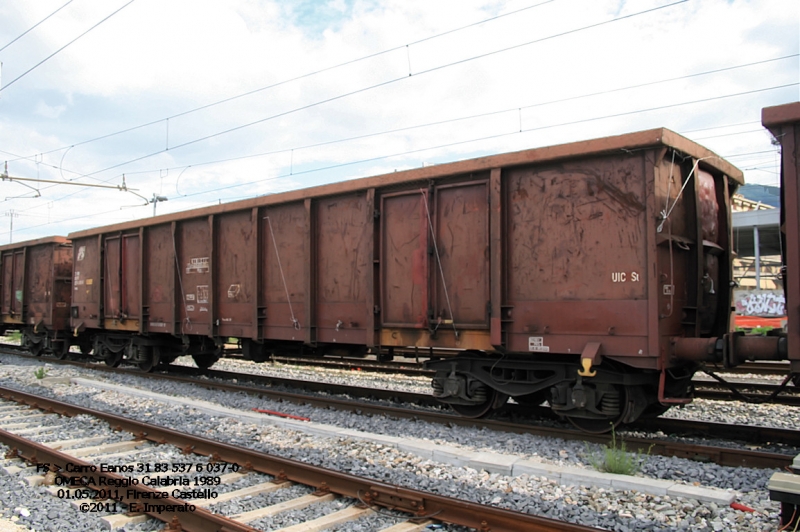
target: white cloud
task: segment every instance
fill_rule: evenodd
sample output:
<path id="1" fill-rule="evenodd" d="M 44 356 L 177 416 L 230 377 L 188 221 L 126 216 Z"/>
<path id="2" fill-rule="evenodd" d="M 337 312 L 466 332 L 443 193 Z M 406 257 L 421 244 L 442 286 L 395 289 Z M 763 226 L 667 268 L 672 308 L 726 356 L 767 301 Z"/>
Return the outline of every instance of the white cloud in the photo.
<path id="1" fill-rule="evenodd" d="M 45 118 L 53 119 L 57 118 L 67 109 L 66 105 L 51 106 L 40 100 L 36 106 L 35 113 Z"/>
<path id="2" fill-rule="evenodd" d="M 736 155 L 773 149 L 758 123 L 761 107 L 798 99 L 797 87 L 715 100 L 718 96 L 798 82 L 798 58 L 589 97 L 585 95 L 798 53 L 798 7 L 795 2 L 758 0 L 689 2 L 614 22 L 609 20 L 661 5 L 653 0 L 638 2 L 560 0 L 433 39 L 416 41 L 537 2 L 467 0 L 458 4 L 418 0 L 330 2 L 305 5 L 259 0 L 216 2 L 209 0 L 138 0 L 0 94 L 0 147 L 15 173 L 61 180 L 90 172 L 82 181 L 93 184 L 126 182 L 148 198 L 157 192 L 171 199 L 157 207 L 161 214 L 214 202 L 420 165 L 663 126 L 680 132 L 747 122 L 741 130 L 720 129 L 687 134 L 721 154 Z M 6 208 L 23 212 L 14 238 L 35 237 L 152 214 L 152 207 L 126 208 L 136 197 L 114 190 L 78 189 L 63 186 L 43 189 L 41 200 L 6 201 Z M 124 4 L 126 0 L 84 0 L 73 4 L 0 54 L 6 83 Z M 61 5 L 61 0 L 0 4 L 0 47 Z M 385 50 L 391 51 L 180 117 L 177 113 Z M 316 144 L 502 110 L 495 115 L 311 147 Z M 748 179 L 775 183 L 774 171 L 755 158 Z M 91 143 L 83 141 L 151 122 L 149 126 Z M 648 109 L 697 100 L 704 102 L 655 110 Z M 339 96 L 382 83 L 386 84 L 347 96 Z"/>

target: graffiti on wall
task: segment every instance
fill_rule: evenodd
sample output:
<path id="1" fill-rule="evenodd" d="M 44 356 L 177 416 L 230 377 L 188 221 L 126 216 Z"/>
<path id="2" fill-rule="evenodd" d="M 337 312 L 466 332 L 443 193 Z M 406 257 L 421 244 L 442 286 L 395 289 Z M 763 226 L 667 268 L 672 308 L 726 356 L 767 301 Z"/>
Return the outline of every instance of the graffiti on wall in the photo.
<path id="1" fill-rule="evenodd" d="M 735 291 L 734 295 L 735 309 L 737 314 L 747 316 L 780 317 L 786 315 L 785 306 L 785 297 L 782 290 L 756 290 L 754 291 Z"/>

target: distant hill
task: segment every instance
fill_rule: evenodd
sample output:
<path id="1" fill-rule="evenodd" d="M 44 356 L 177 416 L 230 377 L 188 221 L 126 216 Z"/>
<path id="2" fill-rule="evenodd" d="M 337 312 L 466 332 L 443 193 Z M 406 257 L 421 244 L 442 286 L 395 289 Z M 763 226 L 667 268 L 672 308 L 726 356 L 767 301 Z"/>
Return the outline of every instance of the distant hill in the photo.
<path id="1" fill-rule="evenodd" d="M 779 207 L 780 201 L 780 188 L 775 186 L 770 186 L 755 184 L 748 184 L 740 187 L 736 191 L 736 193 L 742 195 L 747 199 L 756 202 L 761 202 L 762 204 L 774 207 Z"/>

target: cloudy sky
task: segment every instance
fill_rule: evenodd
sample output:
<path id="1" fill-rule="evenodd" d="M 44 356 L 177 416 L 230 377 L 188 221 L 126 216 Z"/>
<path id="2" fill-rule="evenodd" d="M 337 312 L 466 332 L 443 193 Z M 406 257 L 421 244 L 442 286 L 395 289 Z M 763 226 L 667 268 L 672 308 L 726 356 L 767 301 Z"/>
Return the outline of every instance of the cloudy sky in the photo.
<path id="1" fill-rule="evenodd" d="M 154 195 L 167 199 L 156 204 L 158 214 L 413 167 L 665 126 L 710 148 L 744 170 L 749 182 L 777 185 L 777 152 L 760 123 L 760 108 L 800 100 L 800 15 L 797 0 L 496 0 L 492 1 L 368 0 L 296 1 L 240 0 L 10 0 L 0 3 L 0 162 L 7 161 L 10 176 L 61 182 L 0 182 L 0 243 L 14 242 L 151 216 Z M 75 183 L 134 188 L 136 193 L 96 187 L 78 187 Z"/>

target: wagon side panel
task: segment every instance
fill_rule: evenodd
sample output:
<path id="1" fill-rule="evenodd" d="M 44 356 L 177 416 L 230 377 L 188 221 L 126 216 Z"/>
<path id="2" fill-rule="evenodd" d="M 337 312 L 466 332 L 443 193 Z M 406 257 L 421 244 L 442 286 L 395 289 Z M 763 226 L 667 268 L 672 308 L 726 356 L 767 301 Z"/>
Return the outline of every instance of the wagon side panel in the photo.
<path id="1" fill-rule="evenodd" d="M 184 303 L 177 306 L 181 334 L 209 336 L 212 332 L 210 313 L 212 301 L 211 258 L 211 233 L 207 217 L 179 221 L 176 227 L 178 258 L 179 299 Z"/>
<path id="2" fill-rule="evenodd" d="M 52 329 L 53 321 L 52 309 L 54 281 L 54 266 L 53 245 L 46 245 L 31 246 L 27 248 L 26 259 L 26 275 L 27 283 L 25 298 L 27 309 L 27 323 L 38 329 L 42 326 L 48 329 Z"/>
<path id="3" fill-rule="evenodd" d="M 793 372 L 800 373 L 800 102 L 762 109 L 762 124 L 769 129 L 781 145 L 781 226 L 784 262 L 786 269 L 784 280 L 785 290 L 787 322 L 787 351 Z"/>
<path id="4" fill-rule="evenodd" d="M 137 231 L 136 233 L 123 235 L 121 253 L 122 280 L 121 289 L 122 293 L 121 298 L 122 309 L 127 319 L 135 321 L 138 331 L 138 323 L 141 317 L 141 247 L 140 236 Z"/>
<path id="5" fill-rule="evenodd" d="M 70 316 L 69 316 L 72 292 L 72 265 L 73 255 L 71 245 L 59 245 L 54 247 L 53 254 L 54 267 L 53 304 L 53 315 L 51 327 L 55 330 L 64 330 L 68 329 Z"/>
<path id="6" fill-rule="evenodd" d="M 320 199 L 313 204 L 315 245 L 315 310 L 316 338 L 318 342 L 366 345 L 368 340 L 366 331 L 368 318 L 367 300 L 371 298 L 368 293 L 372 288 L 368 278 L 372 273 L 372 243 L 373 239 L 372 210 L 365 192 Z"/>
<path id="7" fill-rule="evenodd" d="M 253 212 L 248 210 L 228 213 L 216 217 L 217 228 L 216 233 L 217 240 L 215 261 L 217 314 L 219 321 L 218 334 L 223 337 L 253 337 L 253 305 L 255 305 L 256 288 L 254 284 L 257 252 L 256 237 L 252 220 Z"/>
<path id="8" fill-rule="evenodd" d="M 115 235 L 104 238 L 103 286 L 104 317 L 110 321 L 117 321 L 123 317 L 121 285 L 122 270 L 121 255 L 121 235 Z"/>
<path id="9" fill-rule="evenodd" d="M 74 257 L 73 266 L 71 328 L 99 328 L 101 316 L 101 270 L 101 250 L 100 237 L 96 236 L 85 237 L 73 240 L 73 253 Z"/>
<path id="10" fill-rule="evenodd" d="M 173 238 L 172 226 L 168 223 L 146 228 L 143 256 L 143 298 L 144 330 L 148 332 L 176 334 L 179 329 L 176 323 L 175 304 L 180 305 L 181 301 L 175 294 L 180 294 L 180 290 L 176 288 L 176 273 L 177 265 L 175 255 L 175 242 Z"/>
<path id="11" fill-rule="evenodd" d="M 510 307 L 510 348 L 516 352 L 580 354 L 589 342 L 601 342 L 604 353 L 625 357 L 647 357 L 648 321 L 647 280 L 649 276 L 646 225 L 645 163 L 643 153 L 598 158 L 567 160 L 560 163 L 507 169 L 505 177 L 506 233 L 508 252 L 508 275 L 506 297 Z"/>
<path id="12" fill-rule="evenodd" d="M 262 290 L 259 317 L 262 321 L 262 338 L 270 340 L 304 341 L 303 331 L 309 327 L 306 308 L 305 275 L 309 258 L 307 244 L 307 215 L 304 203 L 295 202 L 262 208 L 259 213 L 260 233 L 261 240 Z"/>
<path id="13" fill-rule="evenodd" d="M 14 289 L 13 285 L 14 257 L 14 250 L 2 253 L 2 314 L 4 323 L 13 321 L 13 311 Z"/>
<path id="14" fill-rule="evenodd" d="M 435 190 L 435 243 L 431 277 L 434 288 L 433 294 L 431 322 L 435 321 L 440 328 L 447 329 L 454 324 L 456 331 L 460 328 L 488 329 L 490 303 L 489 284 L 489 236 L 488 181 L 476 181 L 439 186 Z"/>
<path id="15" fill-rule="evenodd" d="M 427 318 L 429 303 L 428 274 L 428 252 L 429 232 L 425 204 L 427 196 L 415 190 L 384 195 L 381 200 L 381 241 L 380 260 L 382 276 L 381 283 L 381 310 L 382 326 L 387 327 L 415 328 L 420 329 L 427 328 Z"/>

